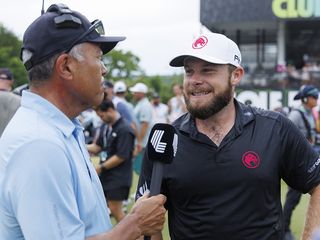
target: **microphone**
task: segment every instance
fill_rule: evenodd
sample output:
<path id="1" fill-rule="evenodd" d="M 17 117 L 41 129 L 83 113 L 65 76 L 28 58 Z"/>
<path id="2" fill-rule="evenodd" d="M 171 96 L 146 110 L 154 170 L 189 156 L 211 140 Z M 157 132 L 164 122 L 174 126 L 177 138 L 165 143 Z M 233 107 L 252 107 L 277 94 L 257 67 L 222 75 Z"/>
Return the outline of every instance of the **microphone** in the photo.
<path id="1" fill-rule="evenodd" d="M 150 196 L 156 195 L 160 193 L 162 180 L 163 176 L 163 172 L 164 164 L 170 164 L 173 160 L 173 159 L 176 154 L 177 150 L 178 136 L 174 127 L 168 124 L 159 123 L 154 125 L 150 133 L 148 142 L 147 155 L 149 160 L 153 161 L 153 167 L 150 188 Z"/>
<path id="2" fill-rule="evenodd" d="M 147 151 L 147 155 L 149 160 L 153 161 L 153 167 L 150 188 L 150 196 L 154 196 L 160 193 L 163 176 L 164 164 L 170 164 L 175 156 L 177 151 L 178 140 L 178 136 L 175 129 L 172 125 L 160 123 L 156 123 L 153 127 L 150 133 L 148 141 Z M 148 240 L 151 238 L 145 235 L 144 240 Z"/>

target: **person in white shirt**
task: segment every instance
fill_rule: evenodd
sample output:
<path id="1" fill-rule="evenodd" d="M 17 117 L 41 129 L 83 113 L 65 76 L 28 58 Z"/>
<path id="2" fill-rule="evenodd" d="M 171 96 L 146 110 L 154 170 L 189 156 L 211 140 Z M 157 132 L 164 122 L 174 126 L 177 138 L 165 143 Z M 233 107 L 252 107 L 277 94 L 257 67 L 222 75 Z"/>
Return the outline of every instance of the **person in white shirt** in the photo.
<path id="1" fill-rule="evenodd" d="M 166 104 L 162 103 L 160 97 L 158 93 L 154 93 L 152 97 L 152 101 L 151 102 L 153 111 L 153 115 L 154 123 L 169 123 L 168 107 Z"/>
<path id="2" fill-rule="evenodd" d="M 147 142 L 151 129 L 153 125 L 153 120 L 152 107 L 150 102 L 147 97 L 148 87 L 143 83 L 137 83 L 132 87 L 128 89 L 133 93 L 133 97 L 136 103 L 134 110 L 135 116 L 137 120 L 138 124 L 135 148 L 134 153 L 135 158 L 134 163 L 134 170 L 138 175 L 140 174 L 142 159 Z"/>
<path id="3" fill-rule="evenodd" d="M 175 84 L 173 87 L 173 92 L 175 96 L 171 98 L 168 102 L 169 112 L 169 120 L 171 123 L 187 111 L 185 103 L 182 92 L 183 88 L 180 84 Z"/>

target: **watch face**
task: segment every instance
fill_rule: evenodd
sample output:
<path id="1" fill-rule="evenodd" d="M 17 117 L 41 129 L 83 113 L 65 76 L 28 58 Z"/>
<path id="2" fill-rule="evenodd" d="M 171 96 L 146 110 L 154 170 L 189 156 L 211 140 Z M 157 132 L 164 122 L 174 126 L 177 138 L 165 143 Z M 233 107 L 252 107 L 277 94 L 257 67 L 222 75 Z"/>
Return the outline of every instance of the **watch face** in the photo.
<path id="1" fill-rule="evenodd" d="M 102 162 L 106 161 L 106 160 L 108 156 L 107 152 L 105 151 L 101 151 L 100 154 L 100 162 Z"/>

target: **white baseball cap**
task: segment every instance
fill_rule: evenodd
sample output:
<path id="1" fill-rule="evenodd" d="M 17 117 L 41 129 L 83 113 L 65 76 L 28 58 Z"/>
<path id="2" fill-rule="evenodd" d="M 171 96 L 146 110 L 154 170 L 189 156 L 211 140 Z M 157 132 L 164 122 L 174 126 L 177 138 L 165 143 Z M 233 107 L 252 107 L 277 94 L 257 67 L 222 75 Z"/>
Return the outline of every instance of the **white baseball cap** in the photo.
<path id="1" fill-rule="evenodd" d="M 236 43 L 222 34 L 214 33 L 209 33 L 204 35 L 197 37 L 189 46 L 184 52 L 184 53 L 174 58 L 170 62 L 170 66 L 177 67 L 184 66 L 184 59 L 190 56 L 198 58 L 211 63 L 220 64 L 230 64 L 239 67 L 241 63 L 241 54 L 239 49 Z"/>
<path id="2" fill-rule="evenodd" d="M 126 84 L 122 81 L 118 81 L 114 84 L 113 91 L 115 93 L 117 93 L 126 92 L 127 88 Z"/>
<path id="3" fill-rule="evenodd" d="M 132 87 L 128 89 L 132 92 L 134 92 L 147 93 L 148 91 L 148 87 L 143 83 L 137 83 Z"/>

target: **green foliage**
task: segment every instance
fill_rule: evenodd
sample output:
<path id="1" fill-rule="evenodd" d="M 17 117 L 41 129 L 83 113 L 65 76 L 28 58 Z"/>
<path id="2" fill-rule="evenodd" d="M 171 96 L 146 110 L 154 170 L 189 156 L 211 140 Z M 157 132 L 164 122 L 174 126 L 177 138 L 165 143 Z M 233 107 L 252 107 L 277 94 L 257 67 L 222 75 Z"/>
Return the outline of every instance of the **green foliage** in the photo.
<path id="1" fill-rule="evenodd" d="M 180 75 L 174 75 L 172 76 L 163 76 L 149 77 L 149 80 L 147 77 L 152 92 L 156 92 L 160 95 L 162 102 L 167 103 L 169 99 L 173 96 L 172 87 L 174 84 L 179 83 L 181 84 L 182 82 L 182 76 Z"/>
<path id="2" fill-rule="evenodd" d="M 19 57 L 20 57 L 20 49 L 22 44 L 18 37 L 8 30 L 0 23 L 0 67 L 7 67 L 13 72 L 15 81 L 14 86 L 16 87 L 28 82 L 27 73 Z"/>
<path id="3" fill-rule="evenodd" d="M 294 210 L 292 215 L 291 220 L 290 228 L 296 239 L 301 239 L 302 234 L 304 226 L 304 222 L 306 218 L 306 214 L 309 200 L 311 195 L 307 194 L 303 194 L 301 198 L 299 203 Z M 284 181 L 281 181 L 281 201 L 284 206 L 287 192 L 287 186 Z"/>
<path id="4" fill-rule="evenodd" d="M 173 84 L 178 83 L 182 83 L 183 79 L 181 75 L 165 76 L 147 76 L 143 70 L 139 67 L 140 59 L 130 51 L 118 50 L 113 49 L 111 52 L 104 56 L 103 60 L 106 65 L 108 69 L 108 73 L 105 78 L 114 82 L 120 80 L 124 81 L 129 88 L 138 82 L 142 82 L 146 84 L 149 88 L 149 98 L 155 91 L 159 94 L 163 102 L 167 103 L 166 102 L 173 96 L 172 89 Z M 131 96 L 129 95 L 128 97 L 131 102 Z"/>
<path id="5" fill-rule="evenodd" d="M 104 56 L 103 60 L 106 65 L 108 69 L 108 73 L 106 77 L 109 80 L 118 81 L 116 80 L 125 79 L 131 79 L 138 75 L 144 74 L 142 70 L 139 66 L 140 59 L 136 56 L 130 51 L 124 52 L 126 51 L 120 50 L 112 50 L 111 52 Z"/>
<path id="6" fill-rule="evenodd" d="M 127 86 L 131 87 L 132 86 L 138 82 L 141 82 L 147 85 L 149 89 L 148 97 L 151 98 L 152 94 L 157 92 L 160 96 L 163 103 L 167 103 L 169 99 L 173 96 L 172 86 L 177 83 L 182 84 L 184 78 L 180 75 L 164 76 L 155 75 L 157 76 L 148 76 L 142 75 L 132 79 L 122 79 L 126 82 Z M 130 95 L 128 100 L 132 101 Z"/>
<path id="7" fill-rule="evenodd" d="M 108 73 L 105 78 L 114 82 L 121 80 L 125 81 L 129 87 L 138 82 L 144 82 L 149 88 L 149 98 L 155 91 L 159 94 L 163 102 L 167 102 L 169 98 L 173 96 L 172 89 L 173 84 L 178 83 L 182 83 L 183 79 L 181 75 L 165 76 L 147 76 L 143 70 L 139 65 L 140 59 L 130 51 L 118 50 L 114 49 L 102 58 L 108 69 Z M 0 67 L 7 67 L 13 72 L 15 80 L 14 88 L 28 82 L 27 73 L 20 59 L 20 50 L 22 43 L 13 33 L 8 30 L 0 23 Z"/>

